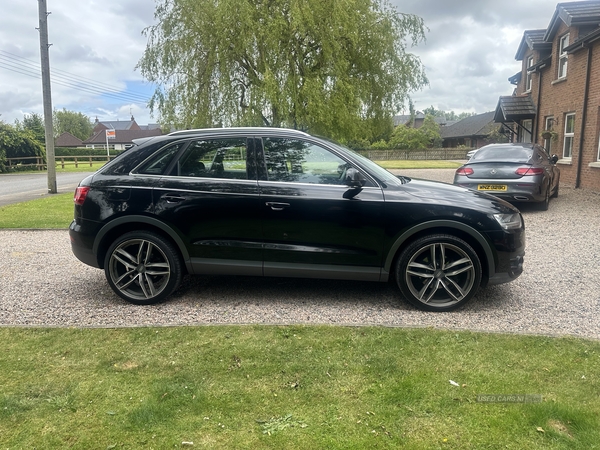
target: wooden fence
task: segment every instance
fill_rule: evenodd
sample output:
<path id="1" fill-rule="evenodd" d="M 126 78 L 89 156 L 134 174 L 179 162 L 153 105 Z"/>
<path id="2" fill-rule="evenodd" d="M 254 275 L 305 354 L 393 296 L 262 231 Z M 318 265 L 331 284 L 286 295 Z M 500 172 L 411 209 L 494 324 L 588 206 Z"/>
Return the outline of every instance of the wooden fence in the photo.
<path id="1" fill-rule="evenodd" d="M 473 148 L 431 148 L 433 149 L 417 150 L 400 150 L 396 149 L 384 150 L 362 150 L 358 152 L 374 161 L 391 160 L 463 160 L 467 159 L 466 154 Z"/>
<path id="2" fill-rule="evenodd" d="M 94 156 L 87 155 L 83 156 L 55 156 L 55 166 L 63 169 L 67 166 L 73 166 L 78 169 L 81 166 L 86 166 L 93 167 L 93 162 L 103 162 L 114 158 L 114 155 L 109 156 Z M 47 170 L 47 165 L 43 157 L 22 157 L 20 158 L 6 158 L 8 171 L 12 168 L 28 168 L 40 170 Z M 23 161 L 32 161 L 30 162 L 23 163 Z"/>

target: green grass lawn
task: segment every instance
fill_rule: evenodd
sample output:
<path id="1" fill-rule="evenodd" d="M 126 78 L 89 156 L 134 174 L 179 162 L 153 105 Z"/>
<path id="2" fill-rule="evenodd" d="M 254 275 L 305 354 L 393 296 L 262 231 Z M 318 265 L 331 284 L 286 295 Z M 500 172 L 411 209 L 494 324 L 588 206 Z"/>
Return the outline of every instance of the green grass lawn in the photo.
<path id="1" fill-rule="evenodd" d="M 388 161 L 374 161 L 379 165 L 387 169 L 455 169 L 461 166 L 462 164 L 454 161 L 432 160 L 425 161 L 411 160 L 390 160 Z"/>
<path id="2" fill-rule="evenodd" d="M 66 193 L 64 194 L 50 195 L 39 199 L 0 207 L 0 229 L 5 228 L 33 228 L 37 229 L 56 228 L 68 228 L 69 225 L 73 218 L 74 205 L 73 200 L 73 193 Z"/>
<path id="3" fill-rule="evenodd" d="M 3 350 L 0 354 L 0 448 L 178 448 L 191 441 L 195 448 L 300 449 L 370 448 L 453 449 L 591 449 L 600 447 L 600 342 L 541 337 L 367 327 L 281 326 L 195 327 L 114 329 L 0 329 Z M 539 403 L 484 403 L 477 400 L 480 394 L 542 395 Z"/>
<path id="4" fill-rule="evenodd" d="M 77 168 L 72 161 L 67 161 L 69 162 L 65 162 L 65 167 L 63 168 L 59 163 L 56 168 L 56 172 L 95 172 L 106 164 L 106 161 L 100 161 L 102 162 L 94 161 L 90 167 L 89 162 L 79 162 Z"/>

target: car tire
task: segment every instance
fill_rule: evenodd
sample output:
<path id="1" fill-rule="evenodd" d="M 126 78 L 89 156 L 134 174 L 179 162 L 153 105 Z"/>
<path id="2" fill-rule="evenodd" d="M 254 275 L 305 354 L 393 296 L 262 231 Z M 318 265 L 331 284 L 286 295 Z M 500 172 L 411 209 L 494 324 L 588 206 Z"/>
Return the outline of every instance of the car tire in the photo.
<path id="1" fill-rule="evenodd" d="M 550 195 L 550 186 L 549 184 L 546 190 L 545 197 L 543 201 L 536 204 L 537 209 L 541 211 L 547 211 L 549 207 Z"/>
<path id="2" fill-rule="evenodd" d="M 145 305 L 157 303 L 164 300 L 176 290 L 180 283 L 183 275 L 182 264 L 178 250 L 173 244 L 158 234 L 147 231 L 133 231 L 123 235 L 112 243 L 105 257 L 104 267 L 106 279 L 115 293 L 128 302 L 138 305 Z"/>
<path id="3" fill-rule="evenodd" d="M 553 198 L 557 198 L 559 193 L 559 183 L 557 182 L 555 191 L 554 192 L 551 197 Z"/>
<path id="4" fill-rule="evenodd" d="M 398 257 L 395 271 L 396 281 L 401 292 L 408 302 L 421 310 L 442 312 L 456 309 L 467 303 L 476 293 L 481 283 L 482 275 L 481 263 L 477 254 L 469 244 L 456 236 L 444 234 L 433 234 L 418 239 L 407 246 Z"/>

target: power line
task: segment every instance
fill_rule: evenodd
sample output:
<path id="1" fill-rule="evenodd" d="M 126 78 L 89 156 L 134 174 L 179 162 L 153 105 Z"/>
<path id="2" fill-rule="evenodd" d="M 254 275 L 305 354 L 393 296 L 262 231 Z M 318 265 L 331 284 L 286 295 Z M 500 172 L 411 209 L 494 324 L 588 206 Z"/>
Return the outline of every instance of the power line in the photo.
<path id="1" fill-rule="evenodd" d="M 57 69 L 52 69 L 52 83 L 95 95 L 100 95 L 119 100 L 137 103 L 148 103 L 149 98 L 142 94 L 129 91 L 124 91 L 108 84 L 92 80 L 88 78 L 76 76 L 68 72 Z M 41 78 L 41 73 L 40 65 L 27 59 L 2 50 L 0 50 L 0 67 L 13 72 L 36 78 Z"/>

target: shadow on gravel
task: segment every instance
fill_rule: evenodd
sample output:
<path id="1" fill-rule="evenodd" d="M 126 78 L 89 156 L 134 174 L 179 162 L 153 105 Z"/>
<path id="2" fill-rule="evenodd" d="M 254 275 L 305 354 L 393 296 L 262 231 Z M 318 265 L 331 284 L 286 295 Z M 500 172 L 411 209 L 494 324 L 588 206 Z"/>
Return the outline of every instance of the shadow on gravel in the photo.
<path id="1" fill-rule="evenodd" d="M 404 300 L 393 283 L 381 283 L 352 281 L 243 277 L 209 276 L 186 276 L 178 290 L 163 305 L 198 306 L 219 304 L 224 307 L 233 305 L 242 306 L 273 306 L 292 307 L 296 306 L 321 308 L 330 305 L 350 303 L 358 307 L 413 311 L 419 311 Z M 501 310 L 507 308 L 508 288 L 504 285 L 490 287 L 480 290 L 470 303 L 458 310 L 476 312 Z M 120 301 L 114 294 L 115 301 Z"/>

